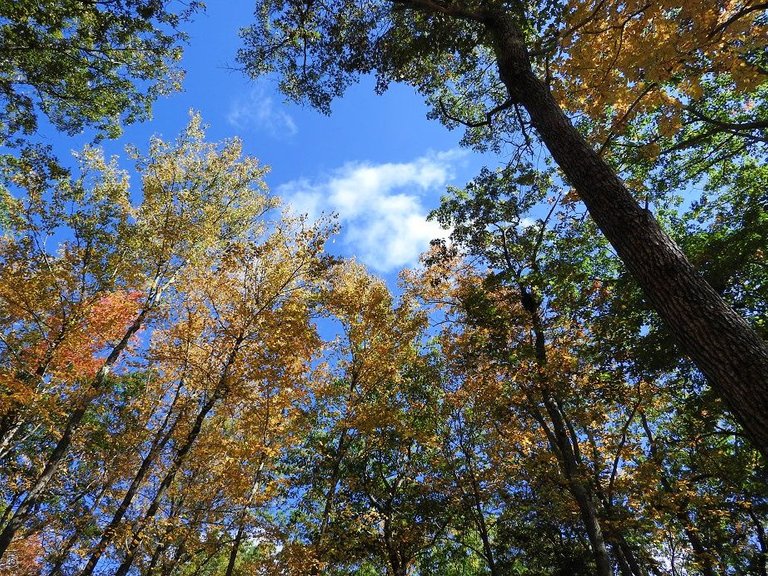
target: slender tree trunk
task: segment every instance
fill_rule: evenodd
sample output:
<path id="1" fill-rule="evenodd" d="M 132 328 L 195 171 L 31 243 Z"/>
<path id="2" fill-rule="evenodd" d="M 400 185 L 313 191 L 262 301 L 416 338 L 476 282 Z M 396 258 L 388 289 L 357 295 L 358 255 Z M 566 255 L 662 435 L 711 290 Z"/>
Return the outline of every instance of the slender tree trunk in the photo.
<path id="1" fill-rule="evenodd" d="M 172 484 L 178 472 L 195 442 L 202 428 L 202 425 L 208 414 L 220 397 L 218 391 L 213 394 L 198 413 L 192 427 L 162 480 L 153 499 L 142 518 L 138 522 L 134 529 L 126 551 L 126 555 L 114 576 L 125 576 L 131 567 L 138 548 L 142 542 L 143 530 L 156 514 L 159 509 L 163 495 Z"/>
<path id="2" fill-rule="evenodd" d="M 590 541 L 596 566 L 596 575 L 601 576 L 612 576 L 613 572 L 605 537 L 601 526 L 593 492 L 587 481 L 583 478 L 583 474 L 566 429 L 563 416 L 556 404 L 551 398 L 545 398 L 544 404 L 553 426 L 552 426 L 557 443 L 556 451 L 559 455 L 559 459 L 564 475 L 568 481 L 569 488 L 579 508 L 581 518 Z"/>
<path id="3" fill-rule="evenodd" d="M 334 457 L 332 471 L 328 489 L 325 500 L 318 537 L 318 547 L 322 549 L 322 542 L 329 523 L 335 502 L 335 496 L 340 478 L 340 473 L 341 465 L 347 445 L 346 441 L 349 433 L 348 428 L 344 427 L 340 433 Z"/>
<path id="4" fill-rule="evenodd" d="M 259 464 L 246 502 L 240 515 L 238 528 L 229 556 L 225 576 L 233 576 L 239 550 L 246 535 L 245 526 L 248 512 L 262 486 L 262 475 L 266 459 L 265 453 L 263 451 L 260 457 Z M 265 398 L 265 407 L 264 422 L 261 434 L 262 447 L 266 448 L 269 443 L 271 424 L 271 396 L 268 387 Z"/>
<path id="5" fill-rule="evenodd" d="M 69 553 L 77 542 L 81 535 L 77 527 L 72 534 L 56 553 L 47 576 L 57 576 L 61 573 L 61 569 L 69 556 Z"/>
<path id="6" fill-rule="evenodd" d="M 677 518 L 690 544 L 696 559 L 699 563 L 702 576 L 717 576 L 712 556 L 694 528 L 695 524 L 692 520 L 688 509 L 674 502 L 674 514 Z M 644 413 L 640 412 L 641 423 L 648 440 L 650 457 L 655 463 L 659 471 L 659 477 L 660 483 L 665 492 L 672 495 L 675 491 L 664 470 L 663 458 L 659 451 L 651 428 Z"/>
<path id="7" fill-rule="evenodd" d="M 5 458 L 14 450 L 13 442 L 20 429 L 29 424 L 29 420 L 23 416 L 22 407 L 15 403 L 0 419 L 0 460 Z M 37 391 L 40 383 L 42 383 L 55 353 L 64 341 L 72 324 L 71 320 L 63 322 L 59 332 L 50 345 L 34 372 L 27 372 L 23 371 L 17 376 L 27 385 Z"/>
<path id="8" fill-rule="evenodd" d="M 18 412 L 14 410 L 0 419 L 0 461 L 4 460 L 13 450 L 15 439 L 25 422 L 20 419 Z"/>
<path id="9" fill-rule="evenodd" d="M 383 535 L 388 558 L 389 562 L 389 566 L 393 576 L 407 576 L 408 566 L 408 561 L 403 556 L 396 542 L 393 541 L 393 537 L 390 516 L 386 516 L 384 520 Z"/>
<path id="10" fill-rule="evenodd" d="M 225 576 L 233 576 L 239 549 L 245 536 L 245 527 L 244 516 L 239 523 L 238 529 L 229 555 Z"/>
<path id="11" fill-rule="evenodd" d="M 263 454 L 257 471 L 255 479 L 251 488 L 248 499 L 240 515 L 238 529 L 230 551 L 225 576 L 233 576 L 239 550 L 246 535 L 245 528 L 248 511 L 261 487 L 261 478 L 263 469 L 265 462 L 265 458 Z M 264 430 L 268 427 L 267 423 Z"/>
<path id="12" fill-rule="evenodd" d="M 331 475 L 328 488 L 325 494 L 325 500 L 316 542 L 314 546 L 316 558 L 319 562 L 324 554 L 325 536 L 335 504 L 336 493 L 341 476 L 341 466 L 347 449 L 349 432 L 348 428 L 344 426 L 339 434 L 334 455 L 333 456 Z M 346 410 L 349 410 L 349 405 L 352 401 L 352 396 L 357 386 L 357 371 L 353 368 L 348 390 L 349 394 Z M 312 566 L 311 576 L 316 576 L 319 572 L 319 565 Z"/>
<path id="13" fill-rule="evenodd" d="M 539 374 L 538 385 L 544 408 L 551 424 L 551 428 L 545 426 L 551 449 L 557 458 L 562 472 L 568 482 L 569 489 L 578 506 L 582 522 L 586 530 L 595 562 L 597 576 L 612 576 L 613 572 L 610 557 L 597 510 L 594 491 L 582 473 L 580 452 L 575 434 L 569 433 L 572 429 L 558 403 L 551 393 L 545 370 L 547 363 L 546 343 L 541 315 L 539 299 L 531 289 L 519 283 L 521 303 L 530 316 L 534 338 L 534 351 Z M 537 418 L 542 424 L 545 418 L 533 401 L 531 409 L 538 414 Z M 537 266 L 535 261 L 531 263 L 534 270 Z"/>
<path id="14" fill-rule="evenodd" d="M 757 555 L 757 569 L 760 576 L 768 576 L 768 541 L 766 537 L 765 529 L 761 520 L 750 507 L 748 513 L 754 525 L 758 544 L 759 545 Z"/>
<path id="15" fill-rule="evenodd" d="M 487 565 L 491 576 L 499 576 L 498 569 L 496 565 L 490 533 L 486 522 L 481 500 L 480 487 L 474 469 L 473 463 L 466 446 L 462 441 L 461 445 L 468 471 L 472 492 L 472 496 L 475 519 L 475 524 L 478 530 L 480 536 Z"/>
<path id="16" fill-rule="evenodd" d="M 70 415 L 61 436 L 45 464 L 44 469 L 36 479 L 24 498 L 11 516 L 0 534 L 0 559 L 11 543 L 16 533 L 30 516 L 37 505 L 43 498 L 50 483 L 67 453 L 76 432 L 92 400 L 101 390 L 113 365 L 117 362 L 133 336 L 142 326 L 149 312 L 149 308 L 144 308 L 127 330 L 120 341 L 112 350 L 90 385 L 90 394 L 88 398 L 82 400 L 80 404 Z"/>
<path id="17" fill-rule="evenodd" d="M 50 561 L 50 569 L 46 576 L 56 576 L 60 575 L 63 566 L 67 560 L 72 549 L 80 538 L 83 536 L 81 527 L 75 522 L 73 533 L 63 545 L 57 549 L 55 554 Z M 91 510 L 96 509 L 100 504 L 107 490 L 107 485 L 102 485 L 99 490 L 96 496 L 88 505 Z M 87 519 L 86 510 L 80 513 Z"/>
<path id="18" fill-rule="evenodd" d="M 742 317 L 736 314 L 694 268 L 676 244 L 666 235 L 650 212 L 642 208 L 613 170 L 586 142 L 560 108 L 547 87 L 533 72 L 522 32 L 515 16 L 508 12 L 490 10 L 485 13 L 483 22 L 492 36 L 500 74 L 512 101 L 527 109 L 532 124 L 569 181 L 584 202 L 592 218 L 611 244 L 654 308 L 675 336 L 683 352 L 690 357 L 725 401 L 759 450 L 768 458 L 768 347 Z"/>
<path id="19" fill-rule="evenodd" d="M 137 522 L 126 550 L 126 555 L 113 576 L 125 576 L 131 567 L 137 551 L 142 541 L 144 528 L 152 520 L 159 509 L 163 496 L 172 483 L 201 432 L 203 424 L 211 410 L 226 393 L 230 372 L 242 344 L 244 336 L 241 334 L 234 343 L 232 349 L 229 353 L 223 367 L 222 372 L 211 395 L 201 408 L 196 416 L 192 426 L 160 484 L 154 497 L 142 518 Z"/>
<path id="20" fill-rule="evenodd" d="M 145 573 L 147 576 L 151 576 L 155 570 L 160 559 L 165 552 L 167 548 L 168 544 L 164 542 L 156 547 L 153 553 L 149 563 L 147 566 Z"/>
<path id="21" fill-rule="evenodd" d="M 639 562 L 635 552 L 629 544 L 622 534 L 609 534 L 608 539 L 616 553 L 616 558 L 621 558 L 626 566 L 621 566 L 622 574 L 629 576 L 647 576 L 648 570 L 643 566 Z"/>
<path id="22" fill-rule="evenodd" d="M 104 552 L 112 541 L 116 531 L 132 503 L 138 491 L 156 458 L 171 439 L 175 426 L 178 422 L 178 417 L 171 427 L 166 430 L 181 391 L 181 385 L 179 385 L 166 415 L 135 475 L 119 506 L 115 511 L 109 523 L 102 533 L 101 539 L 91 554 L 87 563 L 81 572 L 79 576 L 90 576 L 94 570 Z"/>
<path id="23" fill-rule="evenodd" d="M 633 573 L 625 556 L 622 548 L 614 543 L 612 543 L 611 548 L 613 552 L 613 556 L 616 560 L 618 565 L 621 576 L 638 576 Z"/>

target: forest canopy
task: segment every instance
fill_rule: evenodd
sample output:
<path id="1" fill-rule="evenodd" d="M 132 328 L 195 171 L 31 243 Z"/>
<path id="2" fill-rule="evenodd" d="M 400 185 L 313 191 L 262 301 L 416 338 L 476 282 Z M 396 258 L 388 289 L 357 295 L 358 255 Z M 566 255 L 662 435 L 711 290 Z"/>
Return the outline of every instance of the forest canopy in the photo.
<path id="1" fill-rule="evenodd" d="M 409 84 L 425 97 L 434 120 L 465 129 L 463 143 L 498 160 L 464 186 L 450 186 L 429 217 L 449 230 L 392 284 L 330 247 L 340 229 L 335 217 L 299 214 L 267 188 L 267 166 L 246 152 L 241 138 L 211 141 L 201 115 L 193 112 L 178 136 L 131 143 L 123 157 L 109 157 L 96 142 L 81 148 L 71 169 L 35 141 L 52 129 L 70 136 L 88 126 L 107 138 L 146 116 L 156 96 L 175 87 L 184 26 L 201 4 L 132 1 L 17 3 L 0 10 L 4 161 L 0 242 L 0 576 L 491 575 L 707 576 L 768 575 L 768 346 L 768 216 L 766 152 L 766 8 L 757 2 L 529 2 L 409 0 L 259 1 L 251 24 L 243 23 L 240 63 L 249 75 L 273 74 L 287 96 L 326 111 L 362 75 L 375 75 L 379 92 L 396 82 Z"/>

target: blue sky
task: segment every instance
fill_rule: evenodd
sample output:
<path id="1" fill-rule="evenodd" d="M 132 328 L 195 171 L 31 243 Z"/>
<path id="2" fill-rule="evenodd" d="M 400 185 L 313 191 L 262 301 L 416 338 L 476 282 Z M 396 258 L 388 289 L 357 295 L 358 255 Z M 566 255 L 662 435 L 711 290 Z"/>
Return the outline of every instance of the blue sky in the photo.
<path id="1" fill-rule="evenodd" d="M 236 136 L 243 140 L 245 151 L 271 167 L 267 180 L 271 190 L 311 217 L 330 212 L 337 212 L 342 230 L 330 249 L 341 254 L 355 257 L 391 282 L 400 268 L 413 265 L 432 238 L 446 234 L 434 223 L 424 221 L 429 210 L 436 207 L 448 184 L 463 185 L 478 172 L 482 158 L 458 147 L 461 131 L 451 131 L 426 118 L 427 108 L 410 87 L 394 86 L 382 96 L 375 95 L 372 79 L 365 79 L 334 104 L 332 116 L 325 116 L 312 109 L 285 103 L 272 78 L 251 81 L 234 67 L 239 41 L 238 30 L 252 21 L 253 0 L 233 0 L 225 2 L 210 2 L 206 11 L 198 14 L 185 28 L 190 36 L 182 65 L 187 72 L 183 92 L 159 99 L 154 106 L 153 121 L 127 127 L 121 140 L 103 143 L 108 153 L 122 155 L 126 143 L 144 148 L 152 133 L 172 140 L 189 121 L 189 109 L 199 110 L 209 127 L 208 140 L 216 141 Z M 65 154 L 80 148 L 85 141 L 55 137 L 56 149 Z"/>

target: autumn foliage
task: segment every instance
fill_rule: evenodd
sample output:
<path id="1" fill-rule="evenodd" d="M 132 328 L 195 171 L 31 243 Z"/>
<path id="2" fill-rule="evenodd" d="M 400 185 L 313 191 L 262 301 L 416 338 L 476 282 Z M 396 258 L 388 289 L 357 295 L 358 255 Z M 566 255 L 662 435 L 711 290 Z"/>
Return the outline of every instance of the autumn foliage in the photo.
<path id="1" fill-rule="evenodd" d="M 396 290 L 355 261 L 332 255 L 325 246 L 336 231 L 335 219 L 296 216 L 264 185 L 265 166 L 243 153 L 239 140 L 210 143 L 197 113 L 174 141 L 152 138 L 146 150 L 130 147 L 131 175 L 94 145 L 77 154 L 77 171 L 45 170 L 24 155 L 4 164 L 0 245 L 0 576 L 303 576 L 307 575 L 468 576 L 767 576 L 768 570 L 768 487 L 765 458 L 724 397 L 678 349 L 678 342 L 585 209 L 567 176 L 541 157 L 534 106 L 520 107 L 497 74 L 501 28 L 531 47 L 527 72 L 546 79 L 547 105 L 562 108 L 582 132 L 574 133 L 623 191 L 644 197 L 643 223 L 655 212 L 662 227 L 696 267 L 695 275 L 759 337 L 768 336 L 768 218 L 765 138 L 766 4 L 754 2 L 463 2 L 420 0 L 315 3 L 264 0 L 244 55 L 282 54 L 283 89 L 324 109 L 357 72 L 378 71 L 380 88 L 397 79 L 413 83 L 436 106 L 434 114 L 450 125 L 467 124 L 467 145 L 513 154 L 500 169 L 485 168 L 464 189 L 450 188 L 430 217 L 450 230 L 450 241 L 434 241 L 417 266 L 401 272 Z M 163 3 L 128 3 L 142 25 Z M 273 71 L 266 59 L 256 60 L 257 72 Z M 688 207 L 674 194 L 695 195 Z"/>
<path id="2" fill-rule="evenodd" d="M 614 315 L 632 295 L 604 246 L 594 245 L 589 222 L 574 225 L 578 204 L 551 199 L 547 217 L 524 227 L 518 222 L 528 200 L 523 193 L 498 216 L 508 199 L 476 204 L 496 176 L 477 181 L 474 195 L 447 196 L 437 217 L 454 228 L 454 244 L 435 243 L 419 268 L 406 272 L 399 297 L 357 263 L 327 256 L 323 247 L 334 226 L 280 214 L 278 202 L 264 193 L 261 166 L 240 154 L 238 143 L 206 144 L 197 116 L 185 131 L 173 144 L 154 139 L 148 157 L 134 153 L 144 186 L 143 202 L 131 204 L 126 177 L 95 150 L 86 150 L 81 180 L 66 180 L 16 203 L 2 246 L 2 419 L 3 574 L 433 574 L 761 574 L 766 493 L 759 458 L 698 376 L 682 364 L 652 365 L 644 350 L 653 344 L 642 315 Z M 468 209 L 488 226 L 482 238 L 460 220 Z M 43 239 L 66 226 L 55 249 Z"/>

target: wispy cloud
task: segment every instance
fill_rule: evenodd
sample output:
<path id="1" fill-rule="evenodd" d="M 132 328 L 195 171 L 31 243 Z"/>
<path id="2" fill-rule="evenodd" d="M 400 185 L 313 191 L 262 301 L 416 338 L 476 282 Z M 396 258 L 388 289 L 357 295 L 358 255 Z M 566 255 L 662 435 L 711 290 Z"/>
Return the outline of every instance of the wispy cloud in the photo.
<path id="1" fill-rule="evenodd" d="M 427 155 L 405 163 L 349 163 L 317 181 L 299 180 L 282 185 L 276 191 L 296 213 L 307 213 L 312 220 L 322 213 L 337 213 L 342 226 L 342 240 L 347 252 L 378 271 L 386 272 L 415 263 L 420 253 L 427 248 L 430 240 L 447 236 L 437 223 L 426 221 L 427 210 L 421 200 L 430 195 L 430 204 L 436 203 L 437 198 L 454 176 L 452 167 L 464 154 L 458 150 Z"/>
<path id="2" fill-rule="evenodd" d="M 292 116 L 282 108 L 282 104 L 269 94 L 264 86 L 256 84 L 249 93 L 237 97 L 231 101 L 227 117 L 228 124 L 241 131 L 247 130 L 265 132 L 274 137 L 279 138 L 291 137 L 298 132 L 298 128 Z"/>

